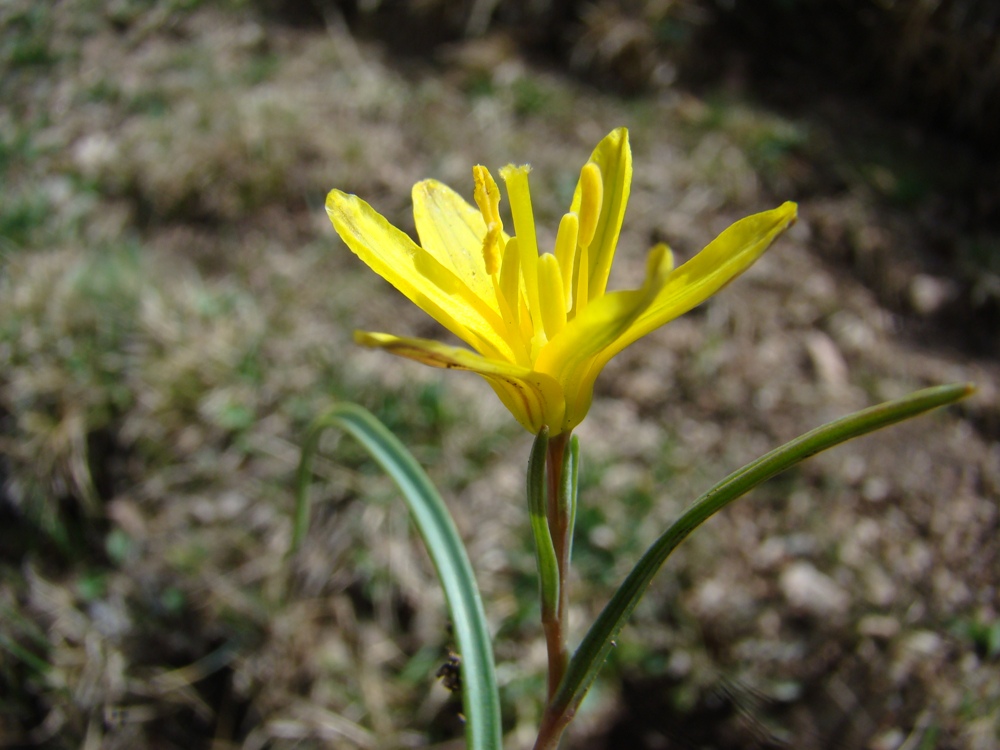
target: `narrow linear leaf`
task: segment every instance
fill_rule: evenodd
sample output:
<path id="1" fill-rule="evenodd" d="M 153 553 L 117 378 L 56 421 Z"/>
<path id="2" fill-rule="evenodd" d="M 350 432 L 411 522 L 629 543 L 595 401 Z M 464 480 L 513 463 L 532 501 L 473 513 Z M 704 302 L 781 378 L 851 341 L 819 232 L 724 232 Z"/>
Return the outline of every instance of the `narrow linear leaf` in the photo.
<path id="1" fill-rule="evenodd" d="M 918 415 L 931 409 L 951 403 L 969 395 L 976 389 L 971 384 L 950 384 L 926 389 L 852 414 L 813 430 L 766 454 L 733 473 L 706 492 L 649 548 L 615 593 L 584 638 L 569 664 L 561 684 L 547 712 L 548 723 L 564 726 L 574 714 L 611 650 L 613 642 L 654 576 L 670 554 L 693 530 L 714 514 L 761 483 L 807 458 L 843 442 Z"/>
<path id="2" fill-rule="evenodd" d="M 342 429 L 356 439 L 397 484 L 432 560 L 445 593 L 453 624 L 456 643 L 460 654 L 467 747 L 471 750 L 501 750 L 502 732 L 499 700 L 491 640 L 480 595 L 468 557 L 454 522 L 445 504 L 429 478 L 404 445 L 372 414 L 358 405 L 343 403 L 335 406 L 312 422 L 306 438 L 298 470 L 292 551 L 299 548 L 308 526 L 309 511 L 308 496 L 312 459 L 323 431 L 332 427 Z"/>

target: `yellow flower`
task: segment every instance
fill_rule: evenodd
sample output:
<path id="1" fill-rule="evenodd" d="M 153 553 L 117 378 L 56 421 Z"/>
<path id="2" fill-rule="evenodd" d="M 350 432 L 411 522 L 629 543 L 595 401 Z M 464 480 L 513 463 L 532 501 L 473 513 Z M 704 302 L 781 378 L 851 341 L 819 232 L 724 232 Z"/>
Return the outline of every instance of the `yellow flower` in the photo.
<path id="1" fill-rule="evenodd" d="M 475 208 L 443 183 L 428 179 L 415 185 L 412 194 L 419 245 L 356 196 L 332 190 L 325 207 L 338 234 L 360 259 L 475 351 L 430 340 L 356 331 L 355 341 L 438 367 L 472 371 L 484 377 L 519 422 L 534 434 L 547 425 L 552 436 L 571 430 L 587 415 L 597 375 L 613 356 L 644 335 L 698 305 L 748 268 L 796 217 L 796 205 L 792 203 L 737 221 L 692 259 L 675 269 L 669 248 L 658 244 L 649 253 L 644 284 L 637 290 L 606 292 L 606 286 L 630 190 L 632 167 L 627 131 L 622 127 L 605 136 L 582 169 L 570 209 L 560 221 L 553 251 L 539 254 L 529 190 L 528 167 L 509 165 L 500 170 L 511 206 L 514 235 L 505 234 L 499 213 L 500 191 L 486 167 L 473 167 Z"/>

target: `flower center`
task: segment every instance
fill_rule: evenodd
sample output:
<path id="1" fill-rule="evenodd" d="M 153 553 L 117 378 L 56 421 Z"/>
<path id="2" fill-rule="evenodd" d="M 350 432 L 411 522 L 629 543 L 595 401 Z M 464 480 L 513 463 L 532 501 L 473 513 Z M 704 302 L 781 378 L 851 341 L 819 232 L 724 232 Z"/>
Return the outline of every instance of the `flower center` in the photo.
<path id="1" fill-rule="evenodd" d="M 500 171 L 510 202 L 515 234 L 505 241 L 499 211 L 500 191 L 488 169 L 478 165 L 473 168 L 474 198 L 486 225 L 482 249 L 485 267 L 493 280 L 499 310 L 506 328 L 506 338 L 519 363 L 530 365 L 535 360 L 542 345 L 562 331 L 568 321 L 583 311 L 590 299 L 589 283 L 592 267 L 589 249 L 597 230 L 603 203 L 603 182 L 600 168 L 595 162 L 589 162 L 581 169 L 579 210 L 566 213 L 560 221 L 553 252 L 539 255 L 528 180 L 529 166 L 506 165 Z"/>

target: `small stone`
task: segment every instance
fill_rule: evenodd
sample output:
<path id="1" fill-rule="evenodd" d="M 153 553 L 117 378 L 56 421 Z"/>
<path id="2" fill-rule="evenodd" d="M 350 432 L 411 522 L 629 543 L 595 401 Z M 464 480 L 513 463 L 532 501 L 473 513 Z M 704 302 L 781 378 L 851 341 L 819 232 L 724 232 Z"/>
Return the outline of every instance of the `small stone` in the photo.
<path id="1" fill-rule="evenodd" d="M 608 525 L 603 524 L 595 527 L 591 530 L 588 538 L 591 544 L 599 549 L 610 550 L 614 549 L 616 545 L 618 537 L 615 531 Z"/>
<path id="2" fill-rule="evenodd" d="M 913 633 L 907 640 L 905 645 L 906 649 L 916 654 L 923 656 L 935 656 L 940 652 L 944 645 L 943 639 L 936 633 L 926 630 L 921 630 Z"/>
<path id="3" fill-rule="evenodd" d="M 767 538 L 758 547 L 755 552 L 753 561 L 756 568 L 762 570 L 768 570 L 775 567 L 787 558 L 787 554 L 786 543 L 784 537 L 777 536 Z"/>
<path id="4" fill-rule="evenodd" d="M 858 624 L 858 632 L 862 635 L 882 640 L 888 640 L 897 634 L 900 629 L 900 622 L 895 618 L 890 616 L 880 615 L 869 615 L 862 618 Z"/>
<path id="5" fill-rule="evenodd" d="M 711 578 L 703 581 L 697 587 L 692 605 L 695 612 L 702 616 L 717 617 L 731 605 L 732 589 L 718 578 Z"/>
<path id="6" fill-rule="evenodd" d="M 937 312 L 956 295 L 956 291 L 954 283 L 948 280 L 924 274 L 917 274 L 909 284 L 909 296 L 912 307 L 919 315 L 930 316 Z"/>
<path id="7" fill-rule="evenodd" d="M 877 476 L 873 476 L 865 480 L 861 489 L 861 495 L 866 501 L 875 503 L 882 502 L 889 497 L 891 490 L 891 485 L 889 481 L 883 477 Z"/>
<path id="8" fill-rule="evenodd" d="M 812 365 L 820 382 L 829 389 L 837 390 L 845 388 L 848 382 L 848 367 L 836 343 L 827 335 L 819 331 L 814 331 L 806 338 L 805 345 Z"/>
<path id="9" fill-rule="evenodd" d="M 686 677 L 691 671 L 693 664 L 693 659 L 687 651 L 679 649 L 672 652 L 668 661 L 666 669 L 667 673 L 673 677 L 678 678 Z"/>
<path id="10" fill-rule="evenodd" d="M 863 569 L 863 588 L 865 596 L 869 602 L 878 607 L 883 608 L 888 607 L 896 600 L 898 593 L 898 587 L 896 581 L 877 564 L 870 563 Z"/>
<path id="11" fill-rule="evenodd" d="M 809 562 L 799 561 L 788 566 L 782 574 L 780 580 L 780 587 L 788 602 L 795 608 L 817 617 L 826 617 L 846 614 L 850 604 L 850 597 L 833 579 L 818 570 Z"/>
<path id="12" fill-rule="evenodd" d="M 119 149 L 114 139 L 106 133 L 93 133 L 82 138 L 75 143 L 72 150 L 72 158 L 77 167 L 85 177 L 94 178 L 101 174 L 105 169 L 119 159 Z"/>
<path id="13" fill-rule="evenodd" d="M 871 750 L 896 750 L 902 745 L 907 736 L 898 728 L 894 727 L 884 731 L 871 740 L 870 746 Z"/>

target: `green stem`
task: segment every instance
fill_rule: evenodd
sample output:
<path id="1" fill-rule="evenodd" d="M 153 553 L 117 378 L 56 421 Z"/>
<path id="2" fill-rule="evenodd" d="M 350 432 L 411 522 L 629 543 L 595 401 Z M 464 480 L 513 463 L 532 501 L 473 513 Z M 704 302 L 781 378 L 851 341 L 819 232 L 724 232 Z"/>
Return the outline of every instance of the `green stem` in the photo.
<path id="1" fill-rule="evenodd" d="M 548 699 L 554 696 L 564 674 L 569 656 L 566 644 L 568 625 L 567 611 L 569 558 L 571 543 L 569 536 L 572 524 L 567 505 L 562 498 L 564 458 L 570 433 L 565 432 L 549 440 L 546 459 L 547 497 L 548 523 L 558 570 L 558 594 L 555 618 L 550 625 L 551 633 L 545 632 L 549 653 Z"/>
<path id="2" fill-rule="evenodd" d="M 556 695 L 548 703 L 533 750 L 552 750 L 557 747 L 562 733 L 574 716 L 586 693 L 611 650 L 615 639 L 652 579 L 672 551 L 698 526 L 721 509 L 759 484 L 805 459 L 833 446 L 966 397 L 976 390 L 969 384 L 953 384 L 925 389 L 895 400 L 857 412 L 815 429 L 768 453 L 728 476 L 697 499 L 647 551 L 626 578 L 588 632 L 570 661 Z"/>
<path id="3" fill-rule="evenodd" d="M 563 673 L 568 656 L 565 652 L 560 616 L 560 592 L 562 588 L 562 581 L 558 559 L 553 542 L 547 497 L 547 476 L 546 467 L 550 445 L 547 428 L 543 428 L 535 439 L 529 459 L 527 475 L 527 491 L 530 521 L 535 543 L 536 563 L 538 569 L 541 616 L 541 621 L 548 651 L 548 687 L 550 696 L 554 694 Z"/>

